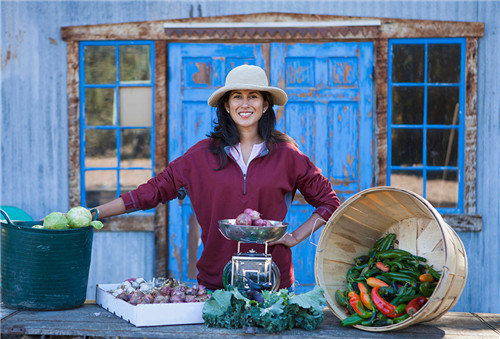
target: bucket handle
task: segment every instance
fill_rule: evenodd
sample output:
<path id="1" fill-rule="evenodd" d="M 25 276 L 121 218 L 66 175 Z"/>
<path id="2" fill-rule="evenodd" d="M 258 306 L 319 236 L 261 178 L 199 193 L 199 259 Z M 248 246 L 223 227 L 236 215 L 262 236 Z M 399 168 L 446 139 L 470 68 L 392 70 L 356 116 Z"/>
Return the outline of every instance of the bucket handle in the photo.
<path id="1" fill-rule="evenodd" d="M 309 237 L 309 243 L 315 246 L 316 247 L 318 247 L 318 244 L 315 244 L 312 240 L 312 236 L 316 228 L 316 224 L 318 221 L 322 221 L 326 223 L 327 221 L 322 218 L 317 218 L 315 221 Z M 316 252 L 321 252 L 325 249 L 320 249 L 322 250 L 320 250 Z"/>
<path id="2" fill-rule="evenodd" d="M 442 295 L 444 291 L 449 275 L 449 273 L 450 269 L 445 265 L 443 267 L 443 274 L 441 275 L 445 275 L 444 281 L 443 283 L 438 297 L 434 298 L 432 296 L 430 297 L 429 298 L 430 301 L 438 301 L 442 299 Z"/>
<path id="3" fill-rule="evenodd" d="M 94 212 L 95 212 L 95 215 L 93 219 L 91 220 L 93 221 L 97 220 L 99 215 L 99 210 L 97 208 L 93 208 L 89 210 L 91 214 Z"/>
<path id="4" fill-rule="evenodd" d="M 0 209 L 0 212 L 4 217 L 9 225 L 14 225 L 6 212 L 2 209 Z"/>

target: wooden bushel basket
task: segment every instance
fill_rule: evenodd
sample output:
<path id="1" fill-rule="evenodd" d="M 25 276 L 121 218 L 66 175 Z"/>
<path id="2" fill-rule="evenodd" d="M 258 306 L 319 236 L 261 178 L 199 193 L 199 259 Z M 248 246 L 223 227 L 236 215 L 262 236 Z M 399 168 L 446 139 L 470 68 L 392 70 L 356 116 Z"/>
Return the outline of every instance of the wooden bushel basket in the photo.
<path id="1" fill-rule="evenodd" d="M 428 263 L 442 273 L 439 283 L 426 304 L 415 315 L 400 323 L 383 327 L 353 326 L 361 330 L 379 332 L 401 329 L 417 323 L 438 319 L 456 304 L 464 288 L 467 277 L 467 256 L 462 242 L 454 230 L 446 224 L 441 216 L 429 202 L 415 193 L 397 187 L 376 187 L 359 192 L 344 202 L 332 215 L 323 229 L 318 243 L 315 261 L 315 271 L 316 283 L 324 289 L 327 305 L 340 320 L 346 318 L 345 310 L 335 302 L 334 294 L 337 289 L 345 290 L 346 284 L 345 277 L 347 272 L 354 264 L 354 258 L 368 253 L 377 239 L 389 232 L 395 233 L 398 243 L 394 246 L 428 259 Z"/>

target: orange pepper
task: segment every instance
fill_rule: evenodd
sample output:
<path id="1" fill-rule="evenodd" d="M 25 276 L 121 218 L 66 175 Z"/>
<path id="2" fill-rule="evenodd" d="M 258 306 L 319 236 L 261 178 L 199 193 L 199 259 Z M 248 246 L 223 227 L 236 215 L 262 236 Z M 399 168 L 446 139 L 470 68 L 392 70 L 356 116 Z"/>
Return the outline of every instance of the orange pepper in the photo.
<path id="1" fill-rule="evenodd" d="M 429 273 L 424 273 L 426 274 L 422 274 L 419 276 L 419 280 L 422 282 L 432 282 L 434 281 L 434 277 Z"/>
<path id="2" fill-rule="evenodd" d="M 366 311 L 361 301 L 359 296 L 356 292 L 352 291 L 348 293 L 349 301 L 349 303 L 355 312 L 361 317 L 367 319 L 365 318 L 369 318 L 372 316 L 372 312 Z"/>
<path id="3" fill-rule="evenodd" d="M 389 272 L 390 268 L 382 262 L 377 262 L 376 265 L 377 268 L 384 272 Z"/>
<path id="4" fill-rule="evenodd" d="M 364 306 L 368 309 L 372 311 L 374 310 L 374 306 L 370 296 L 370 294 L 367 288 L 362 282 L 358 282 L 358 287 L 360 291 L 360 299 Z"/>
<path id="5" fill-rule="evenodd" d="M 381 280 L 373 277 L 369 277 L 367 280 L 367 284 L 372 287 L 382 287 L 389 286 L 388 284 Z"/>

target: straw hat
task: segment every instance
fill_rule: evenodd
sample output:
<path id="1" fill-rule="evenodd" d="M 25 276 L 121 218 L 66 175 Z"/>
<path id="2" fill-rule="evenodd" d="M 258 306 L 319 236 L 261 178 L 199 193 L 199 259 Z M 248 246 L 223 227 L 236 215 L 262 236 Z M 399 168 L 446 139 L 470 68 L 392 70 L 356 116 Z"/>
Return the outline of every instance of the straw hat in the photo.
<path id="1" fill-rule="evenodd" d="M 225 86 L 215 91 L 208 100 L 208 104 L 213 107 L 216 107 L 220 98 L 227 92 L 233 90 L 256 90 L 269 92 L 271 94 L 276 105 L 284 105 L 288 99 L 287 94 L 280 88 L 270 86 L 265 71 L 260 67 L 252 65 L 241 65 L 231 70 L 228 74 L 225 81 Z"/>

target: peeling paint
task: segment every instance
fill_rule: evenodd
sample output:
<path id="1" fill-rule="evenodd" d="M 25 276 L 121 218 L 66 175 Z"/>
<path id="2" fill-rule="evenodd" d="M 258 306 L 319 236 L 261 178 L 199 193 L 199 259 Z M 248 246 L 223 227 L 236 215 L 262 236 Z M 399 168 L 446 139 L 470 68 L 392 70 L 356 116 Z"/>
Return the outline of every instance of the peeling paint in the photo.
<path id="1" fill-rule="evenodd" d="M 173 254 L 177 262 L 179 276 L 182 276 L 182 271 L 183 273 L 182 266 L 182 247 L 180 248 L 175 244 L 173 244 L 174 249 L 174 253 Z"/>
<path id="2" fill-rule="evenodd" d="M 188 245 L 187 270 L 187 274 L 189 279 L 196 279 L 197 274 L 197 270 L 196 266 L 198 255 L 198 249 L 200 241 L 200 226 L 195 216 L 192 212 L 189 217 Z"/>
<path id="3" fill-rule="evenodd" d="M 284 106 L 280 106 L 276 113 L 277 121 L 281 121 L 280 120 L 282 117 L 284 113 Z"/>
<path id="4" fill-rule="evenodd" d="M 196 62 L 196 65 L 198 69 L 198 72 L 194 73 L 192 77 L 193 82 L 197 84 L 206 84 L 210 87 L 210 74 L 211 76 L 210 66 L 203 62 Z"/>

